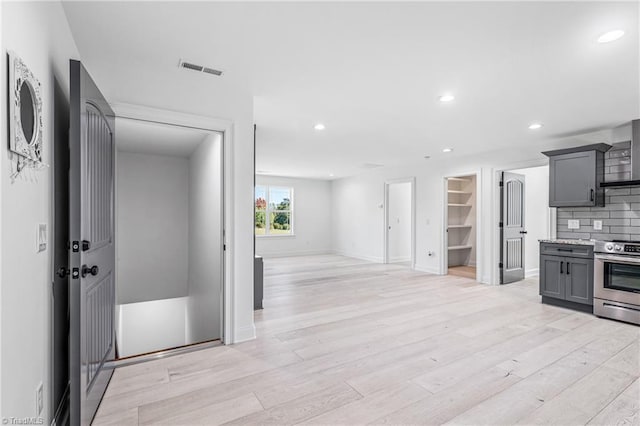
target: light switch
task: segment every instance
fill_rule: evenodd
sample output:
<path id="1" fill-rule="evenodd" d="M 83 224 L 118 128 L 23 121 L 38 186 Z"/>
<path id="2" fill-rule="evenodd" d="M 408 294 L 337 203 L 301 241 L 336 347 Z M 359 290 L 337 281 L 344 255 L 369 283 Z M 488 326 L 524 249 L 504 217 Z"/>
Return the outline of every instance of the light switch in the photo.
<path id="1" fill-rule="evenodd" d="M 37 252 L 41 252 L 46 250 L 47 246 L 47 225 L 45 224 L 37 224 L 37 242 L 36 246 Z"/>
<path id="2" fill-rule="evenodd" d="M 580 221 L 578 220 L 568 220 L 568 228 L 571 229 L 579 229 L 580 227 Z"/>
<path id="3" fill-rule="evenodd" d="M 593 223 L 593 229 L 596 230 L 602 230 L 602 220 L 594 220 Z"/>

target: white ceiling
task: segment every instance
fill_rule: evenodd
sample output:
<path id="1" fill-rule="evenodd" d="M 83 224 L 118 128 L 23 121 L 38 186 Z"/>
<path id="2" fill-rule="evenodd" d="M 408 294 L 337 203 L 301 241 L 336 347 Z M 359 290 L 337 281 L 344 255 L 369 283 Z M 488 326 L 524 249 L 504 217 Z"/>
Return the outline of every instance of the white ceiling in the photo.
<path id="1" fill-rule="evenodd" d="M 184 127 L 175 126 L 125 118 L 116 118 L 116 146 L 119 151 L 185 157 L 189 157 L 211 132 Z"/>
<path id="2" fill-rule="evenodd" d="M 68 2 L 64 6 L 83 61 L 110 101 L 134 103 L 210 116 L 221 103 L 230 103 L 237 92 L 246 90 L 254 99 L 254 115 L 258 130 L 257 168 L 274 174 L 322 178 L 346 176 L 364 171 L 363 163 L 398 165 L 431 155 L 433 159 L 543 143 L 563 137 L 616 126 L 640 116 L 639 15 L 637 2 L 581 2 L 361 3 Z M 219 78 L 178 69 L 179 58 L 225 70 L 225 75 Z M 595 40 L 602 32 L 620 28 L 627 32 L 624 38 L 610 44 L 598 44 Z M 447 92 L 455 94 L 455 102 L 440 105 L 436 97 Z M 535 133 L 526 128 L 531 121 L 542 121 L 545 127 Z M 327 125 L 321 133 L 312 128 L 318 121 Z M 442 154 L 443 147 L 454 147 L 454 153 Z"/>

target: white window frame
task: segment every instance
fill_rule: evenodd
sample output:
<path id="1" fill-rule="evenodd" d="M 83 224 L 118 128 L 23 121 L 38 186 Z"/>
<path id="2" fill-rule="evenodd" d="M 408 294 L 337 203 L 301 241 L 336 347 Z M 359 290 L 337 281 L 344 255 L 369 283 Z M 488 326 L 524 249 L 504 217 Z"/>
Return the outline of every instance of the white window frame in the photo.
<path id="1" fill-rule="evenodd" d="M 270 238 L 293 237 L 295 236 L 294 217 L 294 189 L 293 187 L 277 185 L 263 185 L 257 184 L 254 190 L 254 208 L 255 210 L 256 194 L 256 189 L 261 188 L 265 189 L 266 208 L 265 213 L 265 235 L 255 235 L 255 214 L 254 217 L 254 235 L 258 238 Z M 290 224 L 290 234 L 271 234 L 270 221 L 270 213 L 289 212 Z M 284 189 L 289 191 L 290 197 L 290 205 L 289 210 L 272 210 L 270 206 L 270 189 Z"/>

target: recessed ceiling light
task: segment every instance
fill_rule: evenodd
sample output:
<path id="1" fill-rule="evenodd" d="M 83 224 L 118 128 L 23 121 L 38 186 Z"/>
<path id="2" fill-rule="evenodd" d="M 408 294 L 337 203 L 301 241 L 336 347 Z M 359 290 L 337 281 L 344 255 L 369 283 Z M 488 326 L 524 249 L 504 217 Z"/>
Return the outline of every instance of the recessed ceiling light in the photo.
<path id="1" fill-rule="evenodd" d="M 330 172 L 329 177 L 334 177 L 334 175 L 335 174 L 331 173 Z"/>
<path id="2" fill-rule="evenodd" d="M 450 94 L 447 94 L 443 95 L 438 98 L 440 102 L 444 102 L 444 103 L 453 101 L 456 98 L 452 95 Z"/>
<path id="3" fill-rule="evenodd" d="M 448 153 L 453 151 L 453 148 L 445 148 L 443 149 L 442 150 L 443 153 Z"/>
<path id="4" fill-rule="evenodd" d="M 321 123 L 319 123 L 314 126 L 315 131 L 316 130 L 323 130 L 325 129 L 325 125 Z"/>
<path id="5" fill-rule="evenodd" d="M 527 127 L 531 130 L 537 130 L 543 127 L 542 123 L 536 122 L 532 123 Z"/>
<path id="6" fill-rule="evenodd" d="M 600 43 L 606 43 L 614 41 L 619 39 L 625 34 L 623 30 L 614 30 L 605 33 L 599 36 L 597 40 Z"/>

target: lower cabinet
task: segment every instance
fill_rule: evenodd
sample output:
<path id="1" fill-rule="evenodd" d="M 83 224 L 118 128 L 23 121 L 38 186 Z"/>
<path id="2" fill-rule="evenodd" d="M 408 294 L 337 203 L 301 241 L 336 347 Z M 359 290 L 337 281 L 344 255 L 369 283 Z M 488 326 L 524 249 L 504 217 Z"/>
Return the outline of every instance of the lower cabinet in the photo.
<path id="1" fill-rule="evenodd" d="M 587 259 L 547 255 L 540 255 L 540 295 L 552 298 L 588 305 L 593 305 L 593 259 Z"/>

